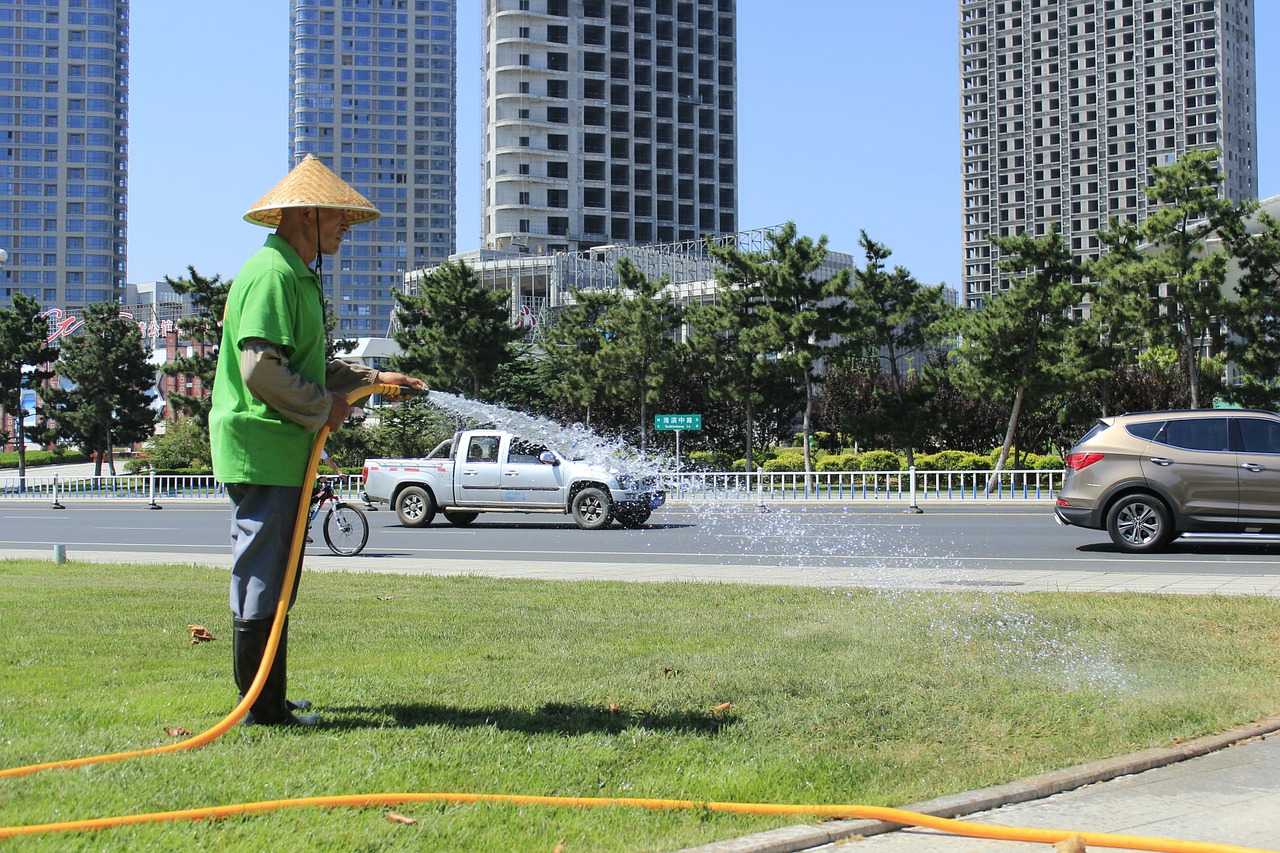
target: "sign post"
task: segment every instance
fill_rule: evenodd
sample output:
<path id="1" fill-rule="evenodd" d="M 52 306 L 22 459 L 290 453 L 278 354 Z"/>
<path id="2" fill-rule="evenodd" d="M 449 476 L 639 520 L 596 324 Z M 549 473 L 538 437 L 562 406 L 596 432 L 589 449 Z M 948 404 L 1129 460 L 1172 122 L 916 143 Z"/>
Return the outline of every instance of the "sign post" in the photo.
<path id="1" fill-rule="evenodd" d="M 680 463 L 680 435 L 683 430 L 702 430 L 702 418 L 701 414 L 660 414 L 655 416 L 654 429 L 660 431 L 675 431 L 675 458 L 678 471 Z"/>

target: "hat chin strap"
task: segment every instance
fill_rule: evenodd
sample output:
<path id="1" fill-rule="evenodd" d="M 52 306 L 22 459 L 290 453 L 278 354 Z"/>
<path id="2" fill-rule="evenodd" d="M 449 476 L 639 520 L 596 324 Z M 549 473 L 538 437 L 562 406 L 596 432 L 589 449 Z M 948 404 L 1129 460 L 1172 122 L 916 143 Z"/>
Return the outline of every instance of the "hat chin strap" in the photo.
<path id="1" fill-rule="evenodd" d="M 316 239 L 317 243 L 316 250 L 316 254 L 315 271 L 323 289 L 322 271 L 323 269 L 323 254 L 321 244 L 320 219 L 320 208 L 316 206 L 313 210 L 315 214 L 316 230 Z"/>

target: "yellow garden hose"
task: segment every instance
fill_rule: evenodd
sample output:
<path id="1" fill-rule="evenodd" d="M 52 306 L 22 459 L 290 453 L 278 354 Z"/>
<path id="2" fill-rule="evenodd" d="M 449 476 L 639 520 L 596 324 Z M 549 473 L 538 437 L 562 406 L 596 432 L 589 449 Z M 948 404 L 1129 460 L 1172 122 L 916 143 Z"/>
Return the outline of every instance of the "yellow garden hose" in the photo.
<path id="1" fill-rule="evenodd" d="M 1000 840 L 1052 843 L 1079 837 L 1086 845 L 1163 853 L 1274 853 L 1278 852 L 1232 845 L 1117 834 L 995 826 L 954 820 L 895 808 L 860 805 L 771 804 L 640 798 L 597 798 L 444 792 L 440 793 L 397 793 L 325 796 L 279 800 L 22 826 L 0 827 L 0 840 L 21 835 L 94 830 L 157 822 L 221 818 L 301 807 L 384 807 L 418 803 L 491 803 L 562 807 L 637 807 L 656 811 L 697 810 L 764 816 L 794 815 L 830 819 L 869 819 L 934 829 L 966 837 Z M 327 426 L 318 432 L 306 471 L 282 592 L 259 670 L 243 698 L 226 717 L 207 730 L 184 741 L 160 747 L 51 762 L 0 770 L 0 778 L 28 775 L 55 768 L 66 769 L 136 757 L 196 749 L 220 737 L 244 717 L 261 692 L 275 656 L 297 574 L 309 514 L 310 494 L 329 430 Z M 352 404 L 374 393 L 392 397 L 418 392 L 401 386 L 379 384 L 354 390 L 346 399 Z"/>
<path id="2" fill-rule="evenodd" d="M 462 793 L 389 793 L 379 794 L 327 796 L 278 800 L 18 827 L 0 827 L 0 839 L 25 834 L 93 830 L 155 822 L 225 818 L 298 807 L 384 807 L 420 803 L 474 804 L 479 803 L 566 807 L 638 807 L 656 811 L 697 810 L 764 816 L 794 815 L 847 819 L 870 819 L 935 829 L 967 837 L 995 840 L 1053 843 L 1079 837 L 1085 845 L 1163 853 L 1277 853 L 1263 849 L 1222 844 L 1104 833 L 1009 827 L 964 822 L 887 807 L 855 805 L 817 805 L 719 802 L 639 798 L 600 798 Z"/>

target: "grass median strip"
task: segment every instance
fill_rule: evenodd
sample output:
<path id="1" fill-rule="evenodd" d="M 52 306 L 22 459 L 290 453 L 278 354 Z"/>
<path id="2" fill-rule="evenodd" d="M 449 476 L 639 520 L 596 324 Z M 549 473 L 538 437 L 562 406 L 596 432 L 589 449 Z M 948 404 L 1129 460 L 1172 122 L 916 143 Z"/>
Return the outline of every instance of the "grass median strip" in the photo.
<path id="1" fill-rule="evenodd" d="M 1269 598 L 800 589 L 738 585 L 528 581 L 307 572 L 291 621 L 290 695 L 314 700 L 327 725 L 301 732 L 238 728 L 202 750 L 0 782 L 0 824 L 16 825 L 296 797 L 429 791 L 893 806 L 1194 737 L 1275 713 L 1280 705 L 1280 602 Z M 233 705 L 225 571 L 201 567 L 0 561 L 0 767 L 161 745 L 169 728 L 202 732 Z M 790 823 L 795 819 L 618 809 L 578 810 L 482 804 L 414 806 L 395 809 L 417 823 L 388 820 L 382 809 L 310 809 L 210 822 L 136 826 L 94 835 L 16 838 L 11 849 L 99 850 L 225 848 L 525 850 L 669 850 Z M 190 625 L 205 626 L 215 640 L 193 643 Z"/>

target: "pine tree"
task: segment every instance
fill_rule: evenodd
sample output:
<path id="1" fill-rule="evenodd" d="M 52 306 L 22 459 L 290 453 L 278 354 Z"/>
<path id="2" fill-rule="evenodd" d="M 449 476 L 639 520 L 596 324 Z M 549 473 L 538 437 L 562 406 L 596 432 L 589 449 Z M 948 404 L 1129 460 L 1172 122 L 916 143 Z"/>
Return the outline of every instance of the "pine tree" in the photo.
<path id="1" fill-rule="evenodd" d="M 1209 248 L 1208 237 L 1232 230 L 1249 208 L 1218 196 L 1223 177 L 1217 166 L 1218 151 L 1190 151 L 1174 165 L 1152 168 L 1153 183 L 1145 190 L 1151 208 L 1141 224 L 1112 220 L 1107 231 L 1098 234 L 1110 251 L 1090 267 L 1090 276 L 1098 281 L 1092 310 L 1114 342 L 1126 341 L 1137 351 L 1162 344 L 1175 347 L 1181 355 L 1190 382 L 1192 408 L 1204 405 L 1202 366 L 1207 350 L 1220 350 L 1224 345 L 1220 328 L 1229 311 L 1229 295 L 1224 288 L 1229 259 L 1226 251 Z"/>
<path id="2" fill-rule="evenodd" d="M 1228 243 L 1242 272 L 1236 286 L 1238 300 L 1229 304 L 1228 324 L 1235 337 L 1228 343 L 1228 350 L 1239 369 L 1241 383 L 1227 391 L 1233 400 L 1240 403 L 1274 410 L 1280 406 L 1280 221 L 1264 213 L 1259 215 L 1257 233 L 1250 233 L 1242 221 L 1228 233 Z"/>
<path id="3" fill-rule="evenodd" d="M 1055 225 L 1047 236 L 1036 238 L 1026 233 L 1005 237 L 990 237 L 1002 255 L 1001 268 L 1012 276 L 1009 290 L 993 295 L 988 304 L 961 317 L 961 343 L 953 353 L 958 380 L 977 395 L 1008 401 L 1010 412 L 1001 452 L 987 489 L 991 488 L 1005 464 L 1016 433 L 1019 416 L 1024 405 L 1034 405 L 1048 395 L 1061 390 L 1070 380 L 1062 366 L 1072 325 L 1070 310 L 1081 298 L 1074 283 L 1082 274 Z"/>
<path id="4" fill-rule="evenodd" d="M 94 477 L 101 476 L 102 460 L 106 458 L 114 475 L 113 445 L 134 443 L 150 438 L 159 413 L 151 405 L 156 371 L 150 363 L 137 326 L 131 321 L 120 316 L 120 306 L 109 303 L 99 303 L 86 307 L 83 327 L 75 337 L 64 338 L 55 368 L 63 384 L 49 390 L 46 407 L 62 438 L 75 442 L 86 452 L 97 454 Z"/>
<path id="5" fill-rule="evenodd" d="M 914 359 L 922 372 L 929 352 L 939 345 L 945 336 L 944 323 L 950 312 L 943 296 L 943 285 L 924 286 L 900 265 L 889 271 L 884 263 L 892 253 L 887 247 L 873 241 L 862 230 L 859 243 L 865 252 L 866 266 L 853 272 L 854 283 L 850 295 L 854 343 L 860 348 L 862 357 L 881 362 L 889 379 L 889 393 L 877 393 L 877 414 L 886 424 L 898 445 L 905 449 L 908 466 L 914 465 L 914 448 L 918 431 L 926 415 L 922 393 L 926 387 L 920 381 L 911 382 L 903 369 L 903 361 Z"/>
<path id="6" fill-rule="evenodd" d="M 766 298 L 763 292 L 761 264 L 765 261 L 762 254 L 708 241 L 708 251 L 718 261 L 716 299 L 712 303 L 691 306 L 688 313 L 692 349 L 714 378 L 708 387 L 712 402 L 727 402 L 741 407 L 745 423 L 743 429 L 745 470 L 752 471 L 754 443 L 765 406 L 777 407 L 787 419 L 800 405 L 795 386 L 784 381 L 781 363 L 770 356 L 782 349 L 783 343 L 764 322 L 765 316 L 761 311 Z"/>
<path id="7" fill-rule="evenodd" d="M 604 393 L 638 411 L 639 443 L 641 454 L 647 450 L 648 407 L 660 401 L 662 390 L 678 361 L 680 348 L 673 339 L 683 320 L 683 311 L 665 291 L 668 281 L 666 277 L 656 280 L 648 279 L 628 257 L 618 260 L 618 297 L 603 318 L 604 343 L 596 355 L 596 372 L 602 379 Z"/>
<path id="8" fill-rule="evenodd" d="M 180 356 L 161 366 L 160 371 L 167 376 L 198 380 L 199 386 L 195 394 L 188 394 L 183 391 L 169 391 L 165 400 L 175 411 L 184 413 L 195 418 L 207 436 L 209 413 L 212 403 L 211 396 L 217 364 L 217 355 L 222 333 L 222 321 L 230 282 L 223 283 L 218 275 L 208 279 L 200 275 L 193 266 L 187 266 L 189 278 L 174 279 L 166 276 L 164 282 L 177 294 L 190 295 L 195 314 L 178 320 L 179 337 L 191 343 L 193 354 Z"/>
<path id="9" fill-rule="evenodd" d="M 591 411 L 605 396 L 605 378 L 600 372 L 602 364 L 598 356 L 607 343 L 606 319 L 622 299 L 616 290 L 576 290 L 571 291 L 568 303 L 560 307 L 553 323 L 544 330 L 542 344 L 551 379 L 547 390 L 551 398 L 569 406 L 586 409 L 586 424 L 591 425 Z"/>
<path id="10" fill-rule="evenodd" d="M 422 279 L 418 295 L 407 295 L 393 291 L 397 306 L 396 317 L 400 327 L 393 336 L 404 352 L 392 360 L 396 369 L 422 377 L 434 388 L 479 399 L 484 388 L 492 381 L 498 369 L 514 359 L 513 343 L 523 336 L 523 331 L 511 323 L 508 307 L 510 294 L 483 289 L 470 266 L 462 262 L 447 262 Z"/>
<path id="11" fill-rule="evenodd" d="M 759 317 L 760 344 L 777 347 L 774 353 L 781 367 L 804 393 L 802 428 L 805 472 L 812 473 L 811 439 L 818 382 L 818 369 L 823 358 L 836 354 L 840 335 L 849 329 L 849 269 L 841 269 L 830 274 L 825 268 L 827 239 L 824 235 L 817 240 L 798 236 L 795 223 L 787 223 L 779 231 L 766 234 L 767 248 L 749 261 L 760 280 L 760 299 L 752 309 Z"/>
<path id="12" fill-rule="evenodd" d="M 12 307 L 0 309 L 0 351 L 4 356 L 0 363 L 0 404 L 15 416 L 19 477 L 24 483 L 26 474 L 25 447 L 27 439 L 25 419 L 29 413 L 22 406 L 22 391 L 39 387 L 54 374 L 48 368 L 57 358 L 57 351 L 48 344 L 48 323 L 41 314 L 41 307 L 34 297 L 15 291 L 12 298 Z"/>

